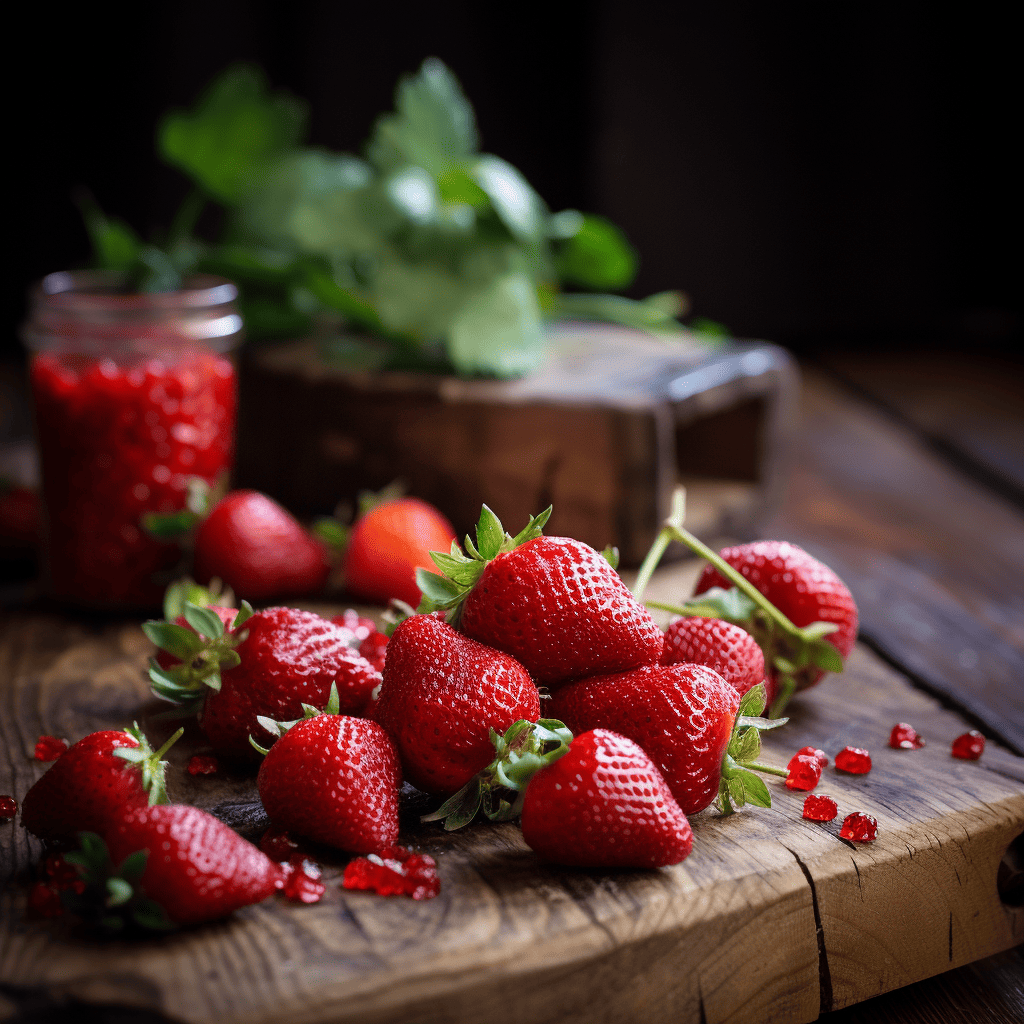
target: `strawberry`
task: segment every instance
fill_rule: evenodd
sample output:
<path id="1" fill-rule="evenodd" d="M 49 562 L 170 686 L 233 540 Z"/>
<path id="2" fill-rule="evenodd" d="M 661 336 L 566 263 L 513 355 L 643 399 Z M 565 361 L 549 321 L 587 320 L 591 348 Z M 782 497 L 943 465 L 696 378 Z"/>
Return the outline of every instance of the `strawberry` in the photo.
<path id="1" fill-rule="evenodd" d="M 652 868 L 679 863 L 690 853 L 693 839 L 688 820 L 649 756 L 634 742 L 609 730 L 597 729 L 574 737 L 565 755 L 538 771 L 527 784 L 522 809 L 521 824 L 525 841 L 538 854 L 550 861 L 571 866 Z"/>
<path id="2" fill-rule="evenodd" d="M 49 841 L 68 840 L 81 831 L 104 832 L 110 822 L 126 810 L 154 803 L 165 803 L 167 799 L 164 777 L 166 762 L 160 759 L 183 732 L 181 728 L 155 753 L 137 726 L 125 731 L 109 730 L 92 733 L 77 742 L 58 758 L 24 796 L 22 811 L 22 825 L 37 837 Z"/>
<path id="3" fill-rule="evenodd" d="M 253 614 L 246 605 L 226 633 L 219 617 L 211 610 L 186 603 L 184 614 L 190 628 L 166 622 L 148 622 L 142 628 L 157 646 L 181 659 L 181 664 L 166 670 L 151 662 L 150 677 L 154 694 L 182 706 L 184 711 L 198 713 L 200 724 L 217 753 L 231 757 L 251 759 L 250 734 L 266 745 L 272 738 L 257 720 L 260 715 L 276 720 L 294 719 L 302 714 L 303 704 L 324 705 L 334 682 L 341 693 L 340 710 L 347 714 L 364 714 L 374 689 L 382 681 L 379 673 L 351 647 L 352 633 L 311 612 L 277 606 Z"/>
<path id="4" fill-rule="evenodd" d="M 717 796 L 724 812 L 731 812 L 731 804 L 749 802 L 770 807 L 770 794 L 762 781 L 745 769 L 752 768 L 785 777 L 787 770 L 761 764 L 753 760 L 761 748 L 756 729 L 776 726 L 756 717 L 763 710 L 765 693 L 761 683 L 742 697 L 714 670 L 701 665 L 679 664 L 664 666 L 645 666 L 628 672 L 577 680 L 556 692 L 549 711 L 575 733 L 601 728 L 614 730 L 639 744 L 654 761 L 683 811 L 689 815 L 706 808 Z"/>
<path id="5" fill-rule="evenodd" d="M 270 732 L 280 736 L 267 753 L 258 773 L 257 784 L 263 807 L 276 827 L 352 853 L 368 854 L 392 845 L 399 835 L 398 798 L 401 776 L 397 750 L 384 728 L 372 721 L 337 714 L 338 692 L 334 686 L 324 714 L 309 706 L 304 719 L 293 723 L 275 723 L 263 718 L 262 723 Z"/>
<path id="6" fill-rule="evenodd" d="M 192 925 L 221 918 L 240 908 L 263 900 L 274 893 L 282 879 L 282 870 L 262 852 L 213 816 L 193 806 L 169 804 L 131 809 L 108 829 L 106 838 L 112 863 L 118 864 L 144 850 L 148 853 L 138 886 L 142 893 L 161 907 L 171 922 L 180 925 Z"/>
<path id="7" fill-rule="evenodd" d="M 451 524 L 441 512 L 426 502 L 412 496 L 385 501 L 370 508 L 354 524 L 349 534 L 343 564 L 346 589 L 355 596 L 385 605 L 394 598 L 415 607 L 421 600 L 416 578 L 416 569 L 431 567 L 430 550 L 448 551 L 456 536 Z"/>
<path id="8" fill-rule="evenodd" d="M 290 513 L 264 494 L 251 490 L 239 490 L 228 493 L 199 524 L 195 535 L 194 564 L 196 577 L 202 584 L 219 577 L 241 597 L 255 602 L 277 597 L 310 595 L 323 590 L 331 570 L 326 545 L 306 531 Z"/>
<path id="9" fill-rule="evenodd" d="M 661 664 L 691 663 L 703 665 L 715 670 L 741 695 L 761 682 L 766 682 L 769 704 L 774 696 L 774 682 L 766 680 L 763 653 L 754 638 L 739 626 L 719 619 L 695 616 L 680 618 L 671 623 L 666 631 Z"/>
<path id="10" fill-rule="evenodd" d="M 419 611 L 447 610 L 449 621 L 471 638 L 512 655 L 527 669 L 537 685 L 555 686 L 572 677 L 619 671 L 660 660 L 664 635 L 646 609 L 634 599 L 617 574 L 608 558 L 575 539 L 543 537 L 541 531 L 551 509 L 533 518 L 515 539 L 506 534 L 491 510 L 484 505 L 478 525 L 476 545 L 466 537 L 467 556 L 454 544 L 450 555 L 434 552 L 432 557 L 445 576 L 422 571 L 418 577 L 424 596 Z"/>
<path id="11" fill-rule="evenodd" d="M 451 793 L 459 789 L 493 759 L 490 730 L 503 731 L 519 718 L 535 722 L 540 717 L 540 697 L 528 673 L 514 658 L 465 637 L 447 624 L 440 613 L 413 616 L 399 623 L 388 644 L 382 686 L 372 715 L 395 740 L 407 779 L 418 788 L 431 793 Z"/>
<path id="12" fill-rule="evenodd" d="M 843 660 L 848 657 L 855 643 L 858 625 L 858 611 L 851 593 L 834 571 L 799 547 L 788 542 L 768 540 L 739 545 L 723 549 L 719 556 L 750 583 L 796 627 L 807 627 L 821 622 L 833 628 L 821 634 Z M 758 618 L 754 609 L 740 622 L 753 633 L 765 649 L 768 672 L 784 692 L 800 691 L 814 685 L 824 676 L 826 665 L 796 649 L 787 636 Z M 714 566 L 707 565 L 694 590 L 698 597 L 716 588 L 725 589 L 731 585 Z"/>
<path id="13" fill-rule="evenodd" d="M 776 717 L 796 691 L 816 684 L 826 672 L 842 672 L 857 635 L 857 608 L 849 591 L 832 570 L 789 542 L 763 541 L 727 548 L 718 555 L 683 527 L 685 496 L 681 488 L 674 494 L 672 511 L 641 566 L 634 589 L 637 599 L 642 595 L 668 545 L 676 540 L 709 562 L 698 582 L 694 599 L 679 607 L 650 600 L 650 606 L 686 616 L 711 616 L 739 625 L 752 634 L 764 653 L 766 670 L 778 690 L 769 714 Z"/>

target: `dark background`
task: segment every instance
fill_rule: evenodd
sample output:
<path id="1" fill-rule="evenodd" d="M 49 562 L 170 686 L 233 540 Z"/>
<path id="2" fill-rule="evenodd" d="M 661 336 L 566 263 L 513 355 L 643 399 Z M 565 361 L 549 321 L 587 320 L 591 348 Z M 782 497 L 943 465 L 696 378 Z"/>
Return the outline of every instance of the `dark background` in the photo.
<path id="1" fill-rule="evenodd" d="M 16 240 L 4 352 L 13 357 L 27 284 L 48 272 L 84 263 L 90 251 L 71 192 L 86 185 L 108 213 L 122 216 L 146 234 L 168 223 L 185 188 L 184 180 L 154 158 L 154 128 L 163 110 L 192 104 L 207 82 L 235 59 L 258 61 L 276 88 L 287 88 L 311 102 L 313 143 L 357 151 L 378 113 L 390 108 L 395 81 L 433 53 L 454 69 L 476 109 L 484 146 L 519 167 L 553 209 L 571 206 L 606 214 L 623 228 L 642 256 L 634 296 L 680 287 L 692 298 L 694 313 L 722 322 L 738 335 L 771 339 L 798 348 L 941 347 L 1015 354 L 1020 320 L 1014 239 L 1019 166 L 1010 156 L 1020 120 L 1010 86 L 1010 17 L 981 6 L 941 11 L 921 5 L 636 4 L 370 4 L 183 0 L 171 5 L 139 5 L 129 20 L 76 8 L 60 14 L 41 4 L 24 12 L 29 31 L 18 38 L 30 57 L 11 90 L 12 152 L 18 183 L 12 210 Z"/>

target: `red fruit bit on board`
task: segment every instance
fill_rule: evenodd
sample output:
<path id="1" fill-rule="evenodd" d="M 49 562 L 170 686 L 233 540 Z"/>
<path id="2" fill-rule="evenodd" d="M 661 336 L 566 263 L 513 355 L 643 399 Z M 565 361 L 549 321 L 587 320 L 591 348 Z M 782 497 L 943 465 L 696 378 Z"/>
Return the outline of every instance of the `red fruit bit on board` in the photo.
<path id="1" fill-rule="evenodd" d="M 978 760 L 985 748 L 985 738 L 979 731 L 972 730 L 959 736 L 953 741 L 951 753 L 953 757 L 966 760 Z"/>
<path id="2" fill-rule="evenodd" d="M 861 812 L 853 812 L 845 818 L 839 834 L 841 838 L 861 842 L 869 842 L 875 840 L 877 836 L 877 822 L 875 818 Z"/>
<path id="3" fill-rule="evenodd" d="M 18 811 L 18 805 L 16 800 L 12 796 L 4 795 L 0 797 L 0 822 L 6 822 L 14 818 Z"/>
<path id="4" fill-rule="evenodd" d="M 892 729 L 889 740 L 889 746 L 895 749 L 921 749 L 926 743 L 913 726 L 906 723 L 897 723 Z"/>
<path id="5" fill-rule="evenodd" d="M 797 755 L 807 755 L 817 759 L 823 769 L 829 766 L 829 758 L 822 749 L 806 746 L 797 751 Z"/>
<path id="6" fill-rule="evenodd" d="M 802 816 L 806 819 L 821 822 L 831 821 L 836 817 L 838 808 L 835 800 L 827 796 L 811 794 L 807 796 L 804 802 Z"/>
<path id="7" fill-rule="evenodd" d="M 283 881 L 280 887 L 283 895 L 291 901 L 309 904 L 319 902 L 327 888 L 321 880 L 321 870 L 319 864 L 299 855 L 283 865 Z"/>
<path id="8" fill-rule="evenodd" d="M 217 773 L 219 769 L 219 763 L 216 757 L 209 755 L 198 754 L 192 756 L 188 763 L 187 769 L 189 773 L 194 776 L 205 775 L 213 775 Z"/>
<path id="9" fill-rule="evenodd" d="M 35 759 L 44 762 L 57 760 L 69 747 L 66 741 L 55 736 L 43 735 L 37 741 L 33 755 Z"/>
<path id="10" fill-rule="evenodd" d="M 296 839 L 289 832 L 272 825 L 263 836 L 259 844 L 259 849 L 272 860 L 279 862 L 292 862 L 295 858 L 302 859 L 307 858 L 307 854 Z"/>
<path id="11" fill-rule="evenodd" d="M 790 761 L 787 767 L 789 773 L 785 782 L 787 788 L 804 791 L 813 789 L 820 780 L 822 769 L 820 762 L 812 755 L 798 753 Z"/>
<path id="12" fill-rule="evenodd" d="M 870 753 L 865 749 L 847 746 L 837 753 L 835 759 L 835 765 L 836 769 L 853 774 L 867 774 L 872 768 Z"/>
<path id="13" fill-rule="evenodd" d="M 42 917 L 57 917 L 63 913 L 63 907 L 59 893 L 56 889 L 44 882 L 38 882 L 33 885 L 29 895 L 28 905 L 30 910 L 34 915 Z"/>
<path id="14" fill-rule="evenodd" d="M 436 872 L 436 863 L 431 856 L 416 854 L 401 846 L 393 846 L 366 857 L 355 858 L 345 867 L 342 886 L 347 889 L 372 890 L 381 895 L 407 895 L 416 900 L 435 897 L 440 889 L 440 881 Z"/>

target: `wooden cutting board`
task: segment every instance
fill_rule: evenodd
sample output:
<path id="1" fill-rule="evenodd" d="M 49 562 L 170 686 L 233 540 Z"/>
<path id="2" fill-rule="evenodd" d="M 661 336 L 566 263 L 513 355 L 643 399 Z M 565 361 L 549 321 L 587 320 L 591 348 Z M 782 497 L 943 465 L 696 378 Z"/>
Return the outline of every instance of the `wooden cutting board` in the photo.
<path id="1" fill-rule="evenodd" d="M 693 817 L 694 851 L 682 865 L 656 871 L 580 871 L 543 865 L 524 844 L 517 826 L 478 824 L 454 834 L 418 822 L 425 798 L 409 793 L 401 841 L 436 857 L 442 881 L 440 896 L 423 902 L 341 890 L 342 855 L 325 861 L 326 896 L 309 907 L 274 898 L 219 924 L 140 942 L 101 941 L 74 933 L 66 923 L 26 916 L 27 883 L 41 849 L 16 822 L 0 825 L 0 852 L 6 884 L 0 902 L 0 1020 L 21 1012 L 129 1005 L 159 1020 L 237 1024 L 508 1022 L 799 1022 L 1014 946 L 1024 940 L 1024 839 L 1024 761 L 990 742 L 979 763 L 952 760 L 949 742 L 968 726 L 861 646 L 843 674 L 795 701 L 789 726 L 767 736 L 765 759 L 781 765 L 805 743 L 833 753 L 848 743 L 870 749 L 874 766 L 867 776 L 845 776 L 829 767 L 816 791 L 837 798 L 841 816 L 825 826 L 801 819 L 803 796 L 770 779 L 775 807 L 724 818 L 711 809 Z M 75 740 L 91 731 L 140 721 L 154 740 L 169 728 L 156 722 L 143 671 L 151 649 L 136 624 L 85 621 L 26 611 L 0 624 L 0 791 L 21 797 L 46 767 L 31 758 L 36 737 L 47 732 Z M 266 825 L 250 773 L 193 779 L 181 767 L 204 744 L 194 731 L 172 750 L 171 797 L 205 806 L 253 838 Z M 838 838 L 842 816 L 858 809 L 879 819 L 876 842 L 858 845 Z M 896 721 L 912 722 L 929 742 L 921 751 L 895 751 L 885 744 Z"/>

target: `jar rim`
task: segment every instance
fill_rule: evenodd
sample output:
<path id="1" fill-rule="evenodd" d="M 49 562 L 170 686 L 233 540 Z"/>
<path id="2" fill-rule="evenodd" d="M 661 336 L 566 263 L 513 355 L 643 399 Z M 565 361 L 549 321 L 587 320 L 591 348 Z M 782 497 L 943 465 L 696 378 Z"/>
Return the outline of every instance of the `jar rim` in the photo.
<path id="1" fill-rule="evenodd" d="M 44 277 L 32 290 L 33 303 L 52 309 L 73 308 L 98 312 L 146 312 L 163 310 L 206 309 L 233 302 L 238 296 L 237 286 L 231 281 L 214 275 L 200 274 L 186 278 L 181 289 L 169 292 L 139 293 L 124 290 L 125 275 L 113 271 L 95 270 L 56 271 Z"/>

